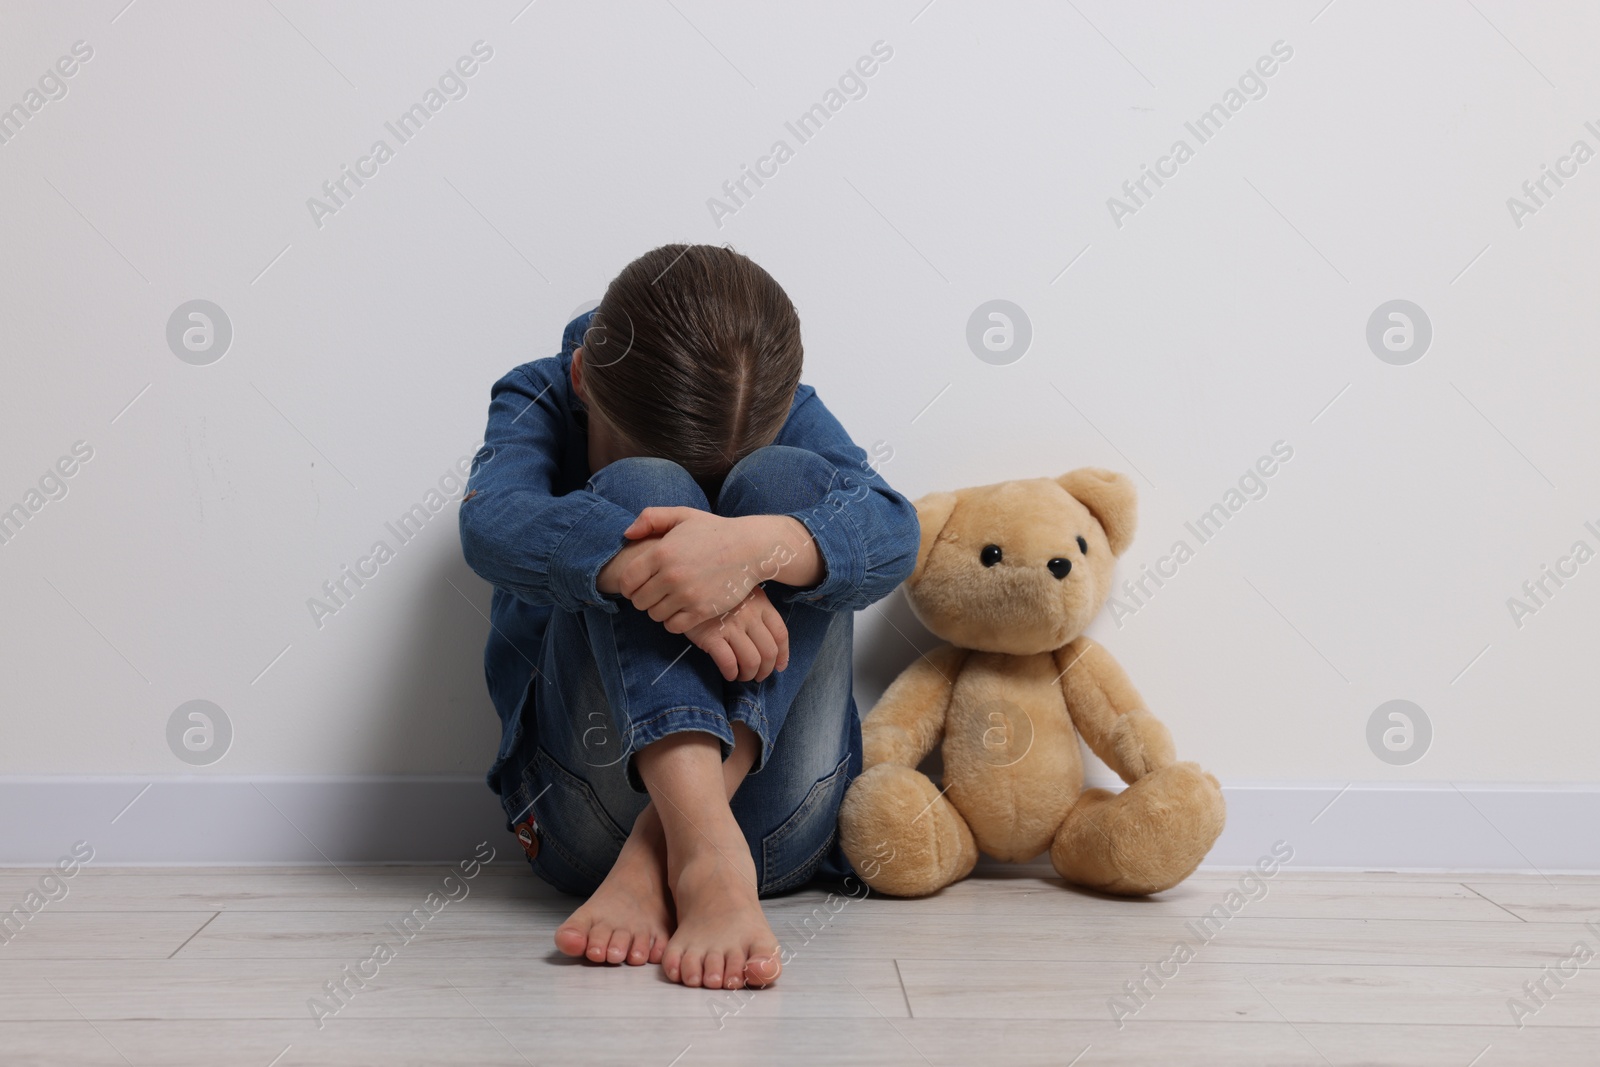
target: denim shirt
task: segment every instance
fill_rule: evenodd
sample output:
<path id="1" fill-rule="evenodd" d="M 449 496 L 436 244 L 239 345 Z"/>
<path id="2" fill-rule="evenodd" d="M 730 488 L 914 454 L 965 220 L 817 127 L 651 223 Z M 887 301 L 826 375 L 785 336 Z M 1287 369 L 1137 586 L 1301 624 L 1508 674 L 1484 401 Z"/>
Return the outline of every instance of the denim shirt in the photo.
<path id="1" fill-rule="evenodd" d="M 571 386 L 570 365 L 593 316 L 591 311 L 566 325 L 560 355 L 522 364 L 494 383 L 483 448 L 477 453 L 458 517 L 464 556 L 471 569 L 494 586 L 484 664 L 490 695 L 502 723 L 502 744 L 487 781 L 499 793 L 498 774 L 523 730 L 524 706 L 551 611 L 618 610 L 617 600 L 600 595 L 595 582 L 602 567 L 627 542 L 622 533 L 637 516 L 588 490 L 587 413 Z M 828 611 L 858 611 L 887 595 L 909 575 L 918 552 L 920 529 L 914 507 L 885 482 L 811 387 L 801 383 L 775 444 L 804 448 L 831 462 L 840 472 L 826 498 L 812 509 L 791 513 L 813 536 L 825 571 L 820 583 L 802 590 L 769 582 L 766 588 L 776 604 L 797 597 Z"/>

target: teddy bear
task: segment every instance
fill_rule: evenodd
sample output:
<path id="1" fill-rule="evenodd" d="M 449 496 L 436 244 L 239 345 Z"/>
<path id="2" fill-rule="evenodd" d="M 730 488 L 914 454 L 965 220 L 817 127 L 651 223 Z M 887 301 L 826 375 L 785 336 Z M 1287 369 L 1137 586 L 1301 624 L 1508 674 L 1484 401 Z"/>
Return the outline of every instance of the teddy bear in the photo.
<path id="1" fill-rule="evenodd" d="M 1125 474 L 1082 467 L 1055 478 L 1019 480 L 928 495 L 915 502 L 922 533 L 915 566 L 904 585 L 911 608 L 924 625 L 946 644 L 916 660 L 896 678 L 863 721 L 864 769 L 848 788 L 840 813 L 840 842 L 858 874 L 874 890 L 901 898 L 931 894 L 971 873 L 980 851 L 1001 861 L 1026 862 L 1048 850 L 1054 868 L 1066 882 L 1112 894 L 1141 896 L 1172 888 L 1194 871 L 1222 831 L 1226 806 L 1217 780 L 1192 762 L 1177 762 L 1169 730 L 1148 710 L 1116 659 L 1083 633 L 1111 592 L 1114 564 L 1134 537 L 1137 493 Z M 1080 737 L 1127 785 L 1119 792 L 1084 787 Z M 937 744 L 942 746 L 943 788 L 916 769 Z"/>

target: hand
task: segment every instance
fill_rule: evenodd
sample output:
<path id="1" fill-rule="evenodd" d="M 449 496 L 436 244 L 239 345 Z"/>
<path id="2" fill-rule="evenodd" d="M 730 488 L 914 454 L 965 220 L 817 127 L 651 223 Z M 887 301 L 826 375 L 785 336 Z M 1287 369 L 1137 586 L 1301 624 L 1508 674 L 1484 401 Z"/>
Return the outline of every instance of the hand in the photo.
<path id="1" fill-rule="evenodd" d="M 618 592 L 673 633 L 683 633 L 738 606 L 760 582 L 772 579 L 799 586 L 811 585 L 821 577 L 822 567 L 816 547 L 802 523 L 787 516 L 724 517 L 687 507 L 654 507 L 645 509 L 624 533 L 631 541 L 601 571 L 598 582 L 601 592 Z"/>
<path id="2" fill-rule="evenodd" d="M 621 594 L 620 574 L 631 565 L 639 561 L 644 553 L 654 547 L 655 542 L 651 540 L 633 541 L 623 546 L 612 558 L 603 565 L 596 577 L 596 588 L 600 593 L 615 595 Z"/>
<path id="3" fill-rule="evenodd" d="M 689 629 L 685 634 L 691 642 L 708 653 L 726 680 L 763 681 L 775 670 L 782 671 L 787 667 L 789 659 L 788 633 L 782 618 L 761 587 L 757 586 L 735 608 L 723 615 L 709 619 Z"/>

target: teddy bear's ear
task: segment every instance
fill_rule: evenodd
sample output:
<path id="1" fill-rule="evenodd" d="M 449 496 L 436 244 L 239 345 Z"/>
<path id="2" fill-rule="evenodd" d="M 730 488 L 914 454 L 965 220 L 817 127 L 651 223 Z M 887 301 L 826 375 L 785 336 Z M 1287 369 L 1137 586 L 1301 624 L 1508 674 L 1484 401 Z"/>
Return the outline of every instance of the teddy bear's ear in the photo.
<path id="1" fill-rule="evenodd" d="M 937 537 L 950 518 L 958 499 L 955 492 L 933 492 L 913 501 L 917 512 L 921 533 L 915 568 L 907 581 L 914 582 L 920 577 L 927 559 Z"/>
<path id="2" fill-rule="evenodd" d="M 1137 496 L 1133 483 L 1126 475 L 1105 469 L 1085 467 L 1073 470 L 1055 479 L 1061 487 L 1087 507 L 1104 529 L 1113 554 L 1119 557 L 1132 541 L 1137 521 Z"/>

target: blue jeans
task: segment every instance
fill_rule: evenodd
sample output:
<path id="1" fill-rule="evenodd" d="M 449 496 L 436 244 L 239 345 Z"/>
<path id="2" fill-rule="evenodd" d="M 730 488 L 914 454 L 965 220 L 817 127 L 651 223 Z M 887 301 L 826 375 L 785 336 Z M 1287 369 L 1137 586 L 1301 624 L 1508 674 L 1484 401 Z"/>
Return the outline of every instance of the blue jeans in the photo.
<path id="1" fill-rule="evenodd" d="M 758 759 L 729 804 L 751 848 L 763 896 L 796 888 L 818 875 L 839 880 L 851 872 L 836 841 L 837 814 L 846 786 L 861 770 L 861 728 L 851 689 L 852 613 L 826 611 L 768 587 L 789 632 L 790 665 L 761 682 L 726 681 L 708 654 L 616 596 L 619 610 L 553 611 L 523 713 L 532 715 L 511 763 L 523 771 L 502 800 L 513 824 L 533 810 L 540 846 L 532 864 L 539 875 L 562 891 L 588 895 L 604 879 L 648 797 L 632 766 L 634 753 L 670 734 L 695 730 L 718 738 L 725 757 L 734 744 L 733 723 L 744 723 L 759 739 Z M 631 458 L 612 463 L 592 476 L 586 488 L 636 514 L 649 506 L 687 506 L 731 517 L 790 513 L 822 501 L 838 476 L 833 464 L 804 449 L 770 445 L 746 457 L 729 472 L 712 508 L 702 487 L 678 464 L 659 458 Z"/>

